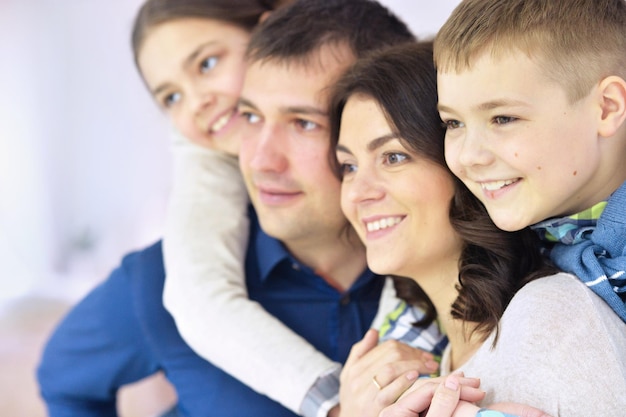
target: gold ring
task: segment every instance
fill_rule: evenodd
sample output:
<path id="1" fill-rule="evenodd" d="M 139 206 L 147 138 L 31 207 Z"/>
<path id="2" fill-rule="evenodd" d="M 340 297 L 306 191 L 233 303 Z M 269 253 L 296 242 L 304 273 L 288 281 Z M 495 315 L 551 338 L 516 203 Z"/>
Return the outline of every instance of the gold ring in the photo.
<path id="1" fill-rule="evenodd" d="M 374 384 L 379 391 L 380 389 L 381 391 L 382 387 L 378 381 L 377 382 L 376 376 L 373 376 L 372 379 L 373 384 Z"/>

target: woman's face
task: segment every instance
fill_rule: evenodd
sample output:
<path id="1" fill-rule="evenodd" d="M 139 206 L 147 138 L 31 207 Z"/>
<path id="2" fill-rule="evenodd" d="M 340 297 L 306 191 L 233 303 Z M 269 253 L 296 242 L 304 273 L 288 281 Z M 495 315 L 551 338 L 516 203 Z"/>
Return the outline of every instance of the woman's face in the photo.
<path id="1" fill-rule="evenodd" d="M 376 101 L 363 95 L 353 95 L 347 102 L 342 115 L 341 127 L 337 151 L 337 158 L 342 167 L 343 175 L 341 204 L 344 212 L 366 246 L 368 266 L 376 273 L 414 277 L 453 259 L 458 259 L 462 242 L 449 222 L 449 209 L 454 192 L 454 183 L 452 177 L 444 168 L 407 148 L 393 132 Z"/>
<path id="2" fill-rule="evenodd" d="M 141 73 L 148 87 L 160 106 L 165 110 L 174 125 L 182 134 L 196 143 L 214 147 L 216 141 L 230 138 L 234 132 L 237 122 L 235 109 L 242 85 L 245 68 L 244 57 L 250 34 L 245 30 L 233 25 L 216 20 L 193 18 L 183 18 L 162 23 L 150 29 L 147 34 L 138 55 L 138 61 Z"/>

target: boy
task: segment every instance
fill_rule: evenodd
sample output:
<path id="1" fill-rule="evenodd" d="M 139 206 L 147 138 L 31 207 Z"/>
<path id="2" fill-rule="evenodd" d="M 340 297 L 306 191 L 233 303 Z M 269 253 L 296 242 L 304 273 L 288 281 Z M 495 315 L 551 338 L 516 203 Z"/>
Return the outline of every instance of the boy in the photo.
<path id="1" fill-rule="evenodd" d="M 576 275 L 609 304 L 622 320 L 626 320 L 626 212 L 623 208 L 626 198 L 626 92 L 626 2 L 622 0 L 466 0 L 459 5 L 437 35 L 435 43 L 435 61 L 437 65 L 440 115 L 446 126 L 446 160 L 451 169 L 485 205 L 498 228 L 513 231 L 531 225 L 550 246 L 550 256 L 557 266 Z"/>

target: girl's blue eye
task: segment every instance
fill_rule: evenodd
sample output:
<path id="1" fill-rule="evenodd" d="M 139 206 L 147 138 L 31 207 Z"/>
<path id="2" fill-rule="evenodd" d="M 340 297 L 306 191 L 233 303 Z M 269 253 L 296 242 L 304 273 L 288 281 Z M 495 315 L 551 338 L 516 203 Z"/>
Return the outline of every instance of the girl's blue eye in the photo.
<path id="1" fill-rule="evenodd" d="M 177 92 L 175 93 L 171 93 L 164 97 L 163 102 L 164 107 L 168 108 L 172 106 L 177 103 L 181 98 L 181 94 Z"/>
<path id="2" fill-rule="evenodd" d="M 218 61 L 218 57 L 214 56 L 210 56 L 203 60 L 200 64 L 200 71 L 203 73 L 209 72 L 211 70 L 217 65 Z"/>

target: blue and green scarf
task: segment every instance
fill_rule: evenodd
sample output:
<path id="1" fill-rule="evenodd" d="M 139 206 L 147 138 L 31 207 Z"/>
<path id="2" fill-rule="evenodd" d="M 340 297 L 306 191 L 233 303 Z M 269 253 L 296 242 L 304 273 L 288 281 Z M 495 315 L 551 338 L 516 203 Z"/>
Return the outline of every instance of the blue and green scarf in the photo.
<path id="1" fill-rule="evenodd" d="M 531 227 L 547 245 L 550 257 L 557 267 L 578 277 L 608 304 L 622 320 L 626 323 L 626 182 L 605 202 L 601 202 L 582 212 L 571 216 L 546 220 Z"/>

